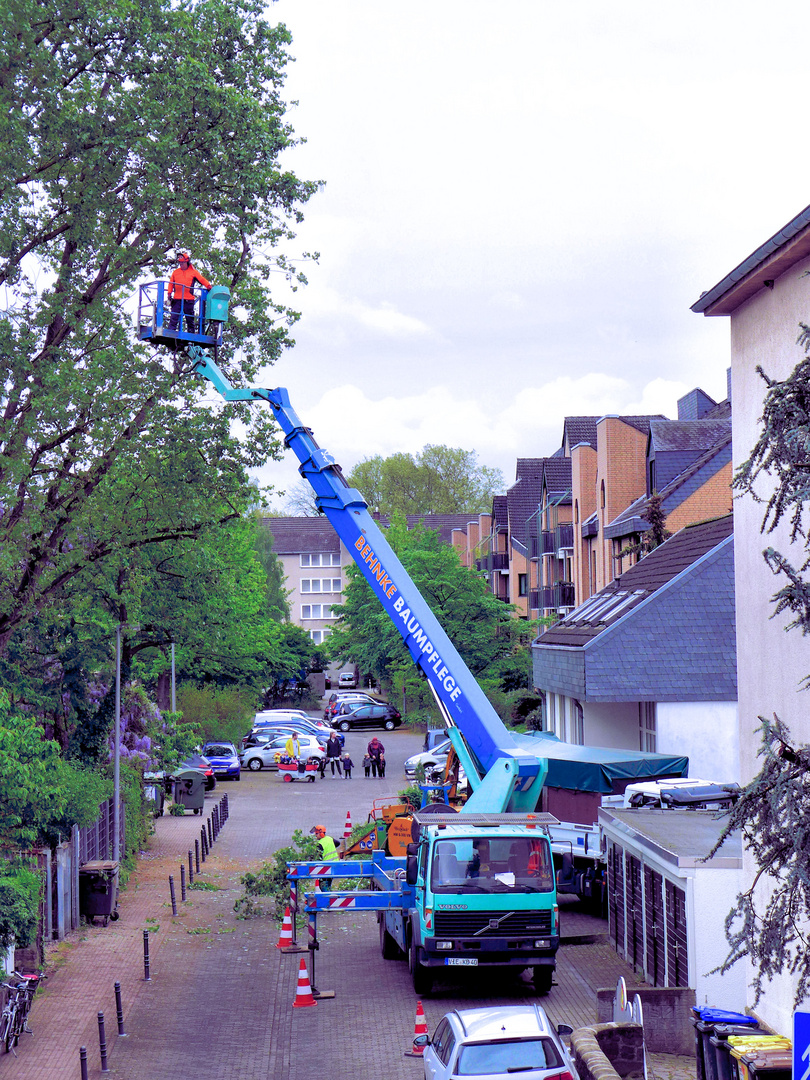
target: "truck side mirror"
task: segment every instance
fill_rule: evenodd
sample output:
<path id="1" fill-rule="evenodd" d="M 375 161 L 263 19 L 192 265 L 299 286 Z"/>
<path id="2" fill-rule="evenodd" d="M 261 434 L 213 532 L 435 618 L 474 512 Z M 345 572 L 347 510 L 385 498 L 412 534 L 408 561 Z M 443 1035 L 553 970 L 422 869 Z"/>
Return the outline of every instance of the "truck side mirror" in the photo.
<path id="1" fill-rule="evenodd" d="M 408 855 L 406 858 L 406 882 L 410 885 L 415 885 L 418 878 L 418 858 L 414 855 Z"/>

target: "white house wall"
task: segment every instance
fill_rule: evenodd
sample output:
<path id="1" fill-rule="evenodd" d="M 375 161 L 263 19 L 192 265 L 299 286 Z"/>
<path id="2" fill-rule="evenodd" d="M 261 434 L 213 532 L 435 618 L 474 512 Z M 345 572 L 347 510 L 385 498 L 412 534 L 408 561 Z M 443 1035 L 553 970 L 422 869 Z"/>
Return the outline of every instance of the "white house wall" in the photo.
<path id="1" fill-rule="evenodd" d="M 801 682 L 810 672 L 810 645 L 800 630 L 784 631 L 790 617 L 773 617 L 771 598 L 782 582 L 768 570 L 761 553 L 771 545 L 800 565 L 803 556 L 791 548 L 785 524 L 767 536 L 760 535 L 764 506 L 748 497 L 735 498 L 735 559 L 739 721 L 742 778 L 745 782 L 757 773 L 762 765 L 756 756 L 760 743 L 757 717 L 777 715 L 788 724 L 796 743 L 810 744 L 810 699 Z M 735 470 L 749 455 L 758 437 L 765 386 L 755 369 L 758 364 L 772 378 L 785 379 L 805 355 L 796 344 L 800 322 L 810 322 L 810 278 L 803 276 L 810 268 L 810 259 L 791 267 L 775 281 L 773 289 L 764 288 L 733 313 L 731 325 L 733 433 L 733 458 Z M 781 1034 L 791 1032 L 794 982 L 788 975 L 771 982 L 755 1011 Z M 744 857 L 745 879 L 751 882 L 757 868 L 747 853 Z"/>
<path id="2" fill-rule="evenodd" d="M 696 988 L 696 1005 L 707 1004 L 743 1013 L 746 1005 L 746 978 L 745 963 L 739 962 L 723 975 L 713 970 L 722 964 L 728 954 L 728 945 L 724 932 L 724 919 L 742 888 L 742 869 L 713 869 L 706 867 L 693 871 L 691 894 L 687 893 L 687 915 L 690 937 L 690 984 Z"/>
<path id="3" fill-rule="evenodd" d="M 583 702 L 585 744 L 590 746 L 634 750 L 639 750 L 639 717 L 637 702 L 623 703 L 593 703 Z"/>
<path id="4" fill-rule="evenodd" d="M 689 757 L 689 776 L 719 782 L 740 782 L 739 733 L 736 702 L 658 702 L 656 708 L 657 750 L 662 753 Z"/>

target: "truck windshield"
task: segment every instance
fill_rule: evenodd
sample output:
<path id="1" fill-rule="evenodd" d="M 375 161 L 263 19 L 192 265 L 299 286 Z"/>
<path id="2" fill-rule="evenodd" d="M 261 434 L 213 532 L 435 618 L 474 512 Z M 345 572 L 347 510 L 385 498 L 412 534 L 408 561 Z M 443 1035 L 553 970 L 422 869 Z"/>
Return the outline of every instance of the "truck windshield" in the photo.
<path id="1" fill-rule="evenodd" d="M 549 841 L 543 837 L 534 838 L 498 836 L 493 838 L 457 838 L 437 841 L 434 846 L 431 870 L 431 888 L 434 893 L 483 892 L 549 892 L 555 887 Z"/>

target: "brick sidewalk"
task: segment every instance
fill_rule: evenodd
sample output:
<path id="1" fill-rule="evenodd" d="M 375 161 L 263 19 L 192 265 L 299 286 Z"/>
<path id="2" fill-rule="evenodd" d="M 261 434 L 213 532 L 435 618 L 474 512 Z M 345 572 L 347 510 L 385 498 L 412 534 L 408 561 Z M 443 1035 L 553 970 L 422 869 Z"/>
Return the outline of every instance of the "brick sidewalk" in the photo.
<path id="1" fill-rule="evenodd" d="M 27 1080 L 79 1080 L 79 1045 L 87 1046 L 90 1079 L 100 1078 L 97 1012 L 104 1010 L 111 1075 L 117 1080 L 231 1080 L 319 1080 L 383 1074 L 387 1080 L 415 1080 L 422 1075 L 421 1061 L 403 1056 L 413 1039 L 415 999 L 404 963 L 381 961 L 376 920 L 369 914 L 348 912 L 318 920 L 321 949 L 316 955 L 316 986 L 337 992 L 313 1008 L 293 1009 L 299 960 L 275 949 L 279 929 L 271 919 L 237 920 L 233 912 L 244 870 L 290 839 L 291 831 L 321 817 L 335 833 L 350 806 L 356 821 L 368 801 L 370 785 L 327 781 L 311 786 L 278 784 L 274 777 L 262 774 L 232 786 L 231 816 L 200 876 L 215 889 L 190 892 L 186 905 L 179 900 L 179 870 L 205 819 L 191 815 L 158 819 L 156 832 L 120 900 L 121 919 L 105 927 L 84 927 L 70 942 L 50 950 L 48 983 L 36 1000 L 31 1018 L 35 1036 L 22 1041 L 18 1058 L 0 1058 L 0 1072 Z M 597 988 L 613 985 L 621 973 L 631 987 L 638 982 L 605 939 L 586 945 L 566 945 L 560 950 L 556 986 L 542 1002 L 553 1021 L 579 1026 L 595 1022 Z M 483 972 L 462 985 L 440 984 L 424 1004 L 430 1031 L 449 1008 L 505 1003 L 520 1004 L 536 1000 L 531 983 Z M 694 1080 L 693 1062 L 657 1056 L 653 1068 L 661 1080 Z M 563 911 L 563 935 L 574 937 L 604 925 Z M 113 988 L 114 981 L 121 982 L 127 1039 L 118 1039 Z M 143 928 L 150 928 L 152 983 L 143 982 Z M 171 916 L 168 874 L 175 875 L 179 915 Z M 206 801 L 206 818 L 222 788 Z"/>

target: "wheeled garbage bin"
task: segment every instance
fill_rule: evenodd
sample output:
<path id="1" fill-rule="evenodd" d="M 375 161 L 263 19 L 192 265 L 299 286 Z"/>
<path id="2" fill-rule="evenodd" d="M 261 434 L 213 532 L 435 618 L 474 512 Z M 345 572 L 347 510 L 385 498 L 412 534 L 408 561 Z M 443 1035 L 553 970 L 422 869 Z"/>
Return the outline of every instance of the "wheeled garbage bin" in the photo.
<path id="1" fill-rule="evenodd" d="M 787 1045 L 780 1047 L 773 1045 L 763 1049 L 753 1048 L 742 1054 L 739 1059 L 740 1075 L 746 1080 L 791 1080 L 793 1065 L 792 1045 L 786 1041 Z"/>
<path id="2" fill-rule="evenodd" d="M 191 809 L 195 815 L 203 812 L 206 779 L 204 771 L 196 769 L 186 769 L 173 774 L 173 789 L 172 796 L 175 803 L 187 809 Z"/>
<path id="3" fill-rule="evenodd" d="M 147 807 L 152 813 L 154 817 L 159 817 L 163 815 L 166 794 L 163 774 L 151 773 L 145 773 L 143 778 L 144 782 L 144 799 Z"/>
<path id="4" fill-rule="evenodd" d="M 711 1006 L 696 1006 L 691 1008 L 692 1016 L 690 1020 L 695 1030 L 695 1044 L 697 1080 L 717 1080 L 715 1050 L 709 1041 L 717 1024 L 735 1024 L 745 1027 L 757 1027 L 757 1020 L 744 1014 Z"/>
<path id="5" fill-rule="evenodd" d="M 736 1070 L 731 1055 L 731 1048 L 728 1041 L 730 1037 L 743 1036 L 753 1036 L 760 1033 L 759 1025 L 755 1023 L 751 1025 L 727 1024 L 715 1024 L 713 1033 L 708 1040 L 714 1051 L 715 1061 L 715 1074 L 718 1080 L 734 1080 Z"/>
<path id="6" fill-rule="evenodd" d="M 109 860 L 97 860 L 86 863 L 79 868 L 79 900 L 80 912 L 90 924 L 94 924 L 96 917 L 101 917 L 105 926 L 110 918 L 114 921 L 118 919 L 117 904 L 118 899 L 119 865 L 117 861 Z"/>

